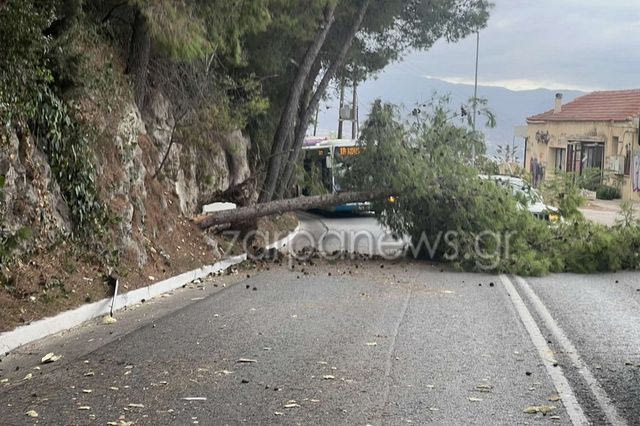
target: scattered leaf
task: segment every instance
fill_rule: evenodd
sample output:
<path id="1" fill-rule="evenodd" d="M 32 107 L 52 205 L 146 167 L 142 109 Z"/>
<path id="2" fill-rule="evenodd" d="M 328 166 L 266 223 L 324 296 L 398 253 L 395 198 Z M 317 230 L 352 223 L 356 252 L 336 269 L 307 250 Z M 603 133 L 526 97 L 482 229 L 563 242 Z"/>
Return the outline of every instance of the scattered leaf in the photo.
<path id="1" fill-rule="evenodd" d="M 91 407 L 89 406 L 81 406 L 77 408 L 79 409 L 78 410 L 86 411 L 91 410 Z"/>
<path id="2" fill-rule="evenodd" d="M 92 377 L 96 374 L 92 371 L 88 371 L 90 372 L 84 373 L 85 378 L 86 377 Z"/>
<path id="3" fill-rule="evenodd" d="M 30 417 L 38 417 L 38 413 L 34 410 L 30 410 L 25 413 L 25 414 Z"/>
<path id="4" fill-rule="evenodd" d="M 548 400 L 552 402 L 556 402 L 561 400 L 563 398 L 559 397 L 561 396 L 555 395 L 548 398 Z"/>
<path id="5" fill-rule="evenodd" d="M 24 380 L 31 380 L 33 376 L 32 373 L 28 373 L 23 379 Z"/>
<path id="6" fill-rule="evenodd" d="M 556 407 L 555 406 L 545 405 L 541 405 L 539 406 L 530 406 L 526 408 L 525 407 L 524 413 L 529 414 L 535 414 L 539 413 L 546 414 L 556 409 Z"/>
<path id="7" fill-rule="evenodd" d="M 285 415 L 284 414 L 284 413 L 276 411 L 275 413 L 274 411 L 274 415 L 279 416 Z"/>
<path id="8" fill-rule="evenodd" d="M 144 408 L 144 405 L 143 404 L 131 403 L 127 405 L 129 406 L 127 407 L 134 408 Z"/>
<path id="9" fill-rule="evenodd" d="M 115 318 L 109 315 L 108 315 L 104 317 L 102 321 L 103 324 L 108 325 L 114 324 L 118 321 Z"/>
<path id="10" fill-rule="evenodd" d="M 41 363 L 43 364 L 52 363 L 57 361 L 61 359 L 63 357 L 60 355 L 56 355 L 52 352 L 47 354 L 41 359 Z"/>
<path id="11" fill-rule="evenodd" d="M 478 385 L 475 387 L 475 391 L 487 393 L 491 392 L 493 388 L 493 386 L 488 384 L 480 384 L 482 385 Z"/>
<path id="12" fill-rule="evenodd" d="M 82 392 L 87 394 L 92 393 L 92 390 L 90 389 L 83 389 Z"/>
<path id="13" fill-rule="evenodd" d="M 257 363 L 257 360 L 253 359 L 241 358 L 236 361 L 238 363 Z"/>
<path id="14" fill-rule="evenodd" d="M 6 379 L 1 379 L 0 382 L 0 384 L 4 384 L 9 382 L 9 379 L 8 379 L 4 378 Z"/>
<path id="15" fill-rule="evenodd" d="M 377 346 L 377 342 L 369 342 L 365 344 L 367 345 L 365 346 L 374 347 L 372 346 Z"/>

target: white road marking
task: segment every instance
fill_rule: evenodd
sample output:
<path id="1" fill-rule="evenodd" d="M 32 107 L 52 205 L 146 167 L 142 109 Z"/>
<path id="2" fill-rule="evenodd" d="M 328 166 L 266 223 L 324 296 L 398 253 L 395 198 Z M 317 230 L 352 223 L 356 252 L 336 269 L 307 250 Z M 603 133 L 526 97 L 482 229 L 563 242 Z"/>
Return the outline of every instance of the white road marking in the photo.
<path id="1" fill-rule="evenodd" d="M 527 308 L 524 302 L 507 276 L 501 275 L 500 277 L 522 322 L 539 354 L 548 373 L 552 380 L 573 425 L 588 425 L 589 423 L 569 384 L 560 367 L 554 367 L 555 362 L 550 356 L 552 352 L 533 317 Z"/>
<path id="2" fill-rule="evenodd" d="M 523 278 L 515 277 L 518 283 L 544 322 L 546 326 L 554 336 L 555 339 L 569 358 L 576 369 L 586 382 L 608 420 L 612 425 L 627 425 L 626 421 L 619 415 L 614 405 L 604 390 L 597 381 L 585 362 L 581 359 L 576 348 L 563 331 L 555 321 L 546 307 L 537 295 Z"/>
<path id="3" fill-rule="evenodd" d="M 397 323 L 396 323 L 386 356 L 385 363 L 385 385 L 383 393 L 382 415 L 384 415 L 389 402 L 391 373 L 392 373 L 394 356 L 396 348 L 397 337 L 399 334 L 401 325 L 402 325 L 406 318 L 408 309 L 413 293 L 413 286 L 410 286 L 408 292 L 405 297 Z"/>

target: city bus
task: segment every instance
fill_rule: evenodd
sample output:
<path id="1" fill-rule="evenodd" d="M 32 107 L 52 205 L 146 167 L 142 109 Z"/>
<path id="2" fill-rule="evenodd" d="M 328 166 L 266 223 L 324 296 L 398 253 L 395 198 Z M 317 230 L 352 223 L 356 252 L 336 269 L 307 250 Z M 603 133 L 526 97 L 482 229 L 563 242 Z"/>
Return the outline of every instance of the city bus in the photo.
<path id="1" fill-rule="evenodd" d="M 342 192 L 341 178 L 343 171 L 343 159 L 359 155 L 363 149 L 356 140 L 348 139 L 333 139 L 318 137 L 306 138 L 303 149 L 305 173 L 313 183 L 308 182 L 302 189 L 302 194 L 307 196 L 325 193 L 336 194 Z M 371 202 L 351 203 L 326 209 L 332 212 L 346 213 L 367 212 L 371 210 Z"/>

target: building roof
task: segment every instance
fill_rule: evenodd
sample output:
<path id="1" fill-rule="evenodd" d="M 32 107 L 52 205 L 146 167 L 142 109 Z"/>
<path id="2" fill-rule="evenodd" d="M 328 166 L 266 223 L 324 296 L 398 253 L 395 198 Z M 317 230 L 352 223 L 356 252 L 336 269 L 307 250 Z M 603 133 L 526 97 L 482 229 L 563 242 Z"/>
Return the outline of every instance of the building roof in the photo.
<path id="1" fill-rule="evenodd" d="M 640 89 L 635 90 L 609 91 L 594 92 L 580 97 L 562 106 L 562 111 L 556 114 L 553 109 L 542 114 L 532 116 L 527 118 L 527 122 L 564 121 L 626 121 L 633 117 L 640 116 Z"/>

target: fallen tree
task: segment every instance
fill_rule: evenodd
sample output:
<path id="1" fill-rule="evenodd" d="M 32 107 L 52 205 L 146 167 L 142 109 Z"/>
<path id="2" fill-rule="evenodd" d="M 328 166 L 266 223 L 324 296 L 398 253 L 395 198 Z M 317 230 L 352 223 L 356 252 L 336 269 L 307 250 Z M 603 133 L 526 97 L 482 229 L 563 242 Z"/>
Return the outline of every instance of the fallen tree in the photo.
<path id="1" fill-rule="evenodd" d="M 318 196 L 302 197 L 257 204 L 252 206 L 219 212 L 205 216 L 198 217 L 194 221 L 203 229 L 224 224 L 245 222 L 266 216 L 285 213 L 295 211 L 334 206 L 351 203 L 363 202 L 375 200 L 385 197 L 385 194 L 377 192 L 346 192 L 348 193 L 322 195 Z"/>

